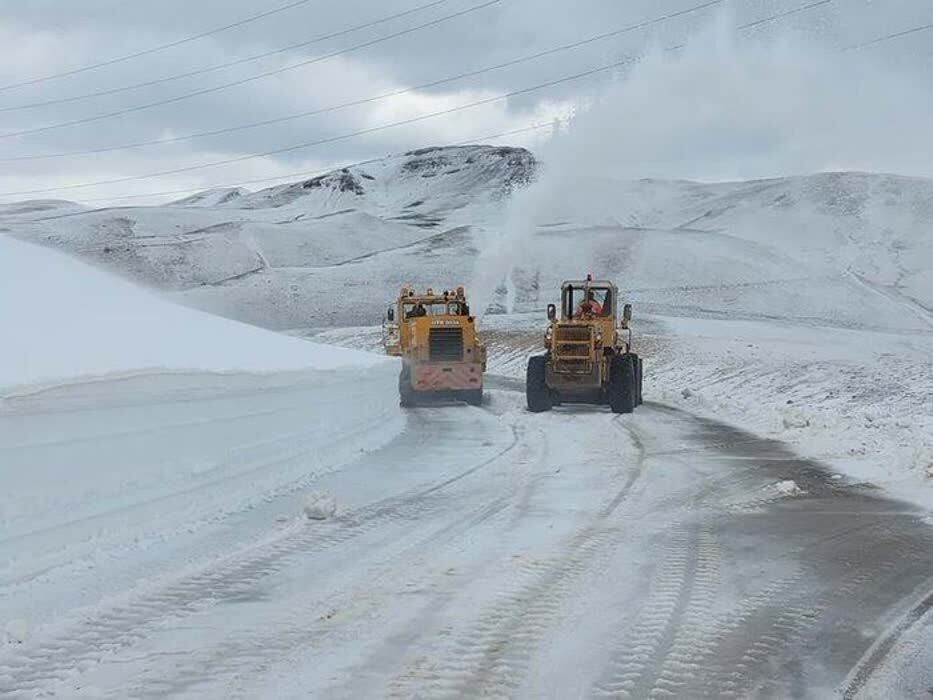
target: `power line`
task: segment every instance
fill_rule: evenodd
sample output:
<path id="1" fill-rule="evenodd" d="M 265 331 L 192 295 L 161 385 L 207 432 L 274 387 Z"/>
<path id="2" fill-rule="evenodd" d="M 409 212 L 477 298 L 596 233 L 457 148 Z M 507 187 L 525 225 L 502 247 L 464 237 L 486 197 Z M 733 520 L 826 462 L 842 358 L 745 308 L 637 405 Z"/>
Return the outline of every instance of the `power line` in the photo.
<path id="1" fill-rule="evenodd" d="M 635 59 L 627 58 L 609 64 L 561 78 L 451 108 L 365 129 L 258 153 L 248 154 L 216 161 L 140 175 L 130 176 L 108 180 L 83 183 L 52 188 L 0 193 L 2 197 L 39 194 L 72 190 L 156 178 L 242 162 L 296 151 L 345 140 L 356 137 L 443 116 L 566 83 L 578 80 L 618 68 L 631 63 Z M 769 21 L 775 21 L 786 14 L 772 17 Z M 822 1 L 818 3 L 811 3 L 810 7 L 826 3 Z"/>
<path id="2" fill-rule="evenodd" d="M 770 15 L 759 19 L 736 27 L 736 31 L 743 31 L 774 22 L 794 15 L 803 13 L 834 2 L 837 0 L 817 0 L 806 5 Z M 682 43 L 675 46 L 667 47 L 665 51 L 676 51 L 686 47 L 687 43 Z"/>
<path id="3" fill-rule="evenodd" d="M 258 153 L 244 155 L 212 162 L 145 174 L 51 188 L 0 193 L 0 197 L 28 195 L 70 190 L 142 180 L 184 173 L 302 150 L 316 146 L 332 143 L 448 115 L 574 81 L 612 70 L 632 62 L 632 59 L 626 59 L 564 77 L 450 108 L 402 120 L 339 135 L 302 143 Z"/>
<path id="4" fill-rule="evenodd" d="M 0 134 L 0 140 L 14 137 L 46 132 L 68 127 L 96 122 L 183 101 L 195 97 L 217 92 L 320 62 L 378 44 L 440 24 L 500 3 L 503 0 L 486 0 L 485 2 L 413 27 L 376 38 L 353 46 L 249 77 L 165 99 L 98 115 L 25 130 Z"/>
<path id="5" fill-rule="evenodd" d="M 833 3 L 836 0 L 819 0 L 810 4 L 782 12 L 742 25 L 737 29 L 746 30 L 752 28 L 811 10 L 821 6 Z"/>
<path id="6" fill-rule="evenodd" d="M 933 30 L 933 24 L 927 24 L 879 37 L 875 39 L 862 43 L 848 46 L 843 48 L 842 51 L 851 51 L 864 49 L 878 44 L 910 35 L 926 31 Z"/>
<path id="7" fill-rule="evenodd" d="M 207 191 L 219 189 L 230 189 L 247 185 L 269 183 L 283 180 L 287 181 L 296 178 L 307 179 L 322 176 L 341 170 L 360 167 L 385 160 L 388 156 L 381 156 L 360 161 L 350 162 L 324 170 L 302 171 L 287 173 L 275 176 L 242 180 L 232 184 L 220 184 L 204 188 L 199 191 Z M 545 124 L 538 124 L 473 138 L 453 143 L 451 146 L 462 146 L 545 129 L 553 129 L 553 122 Z M 82 202 L 98 202 L 121 201 L 133 199 L 169 196 L 191 193 L 193 187 L 173 190 L 125 195 L 82 199 Z"/>
<path id="8" fill-rule="evenodd" d="M 62 98 L 0 108 L 0 113 L 31 109 L 75 102 L 102 96 L 107 96 L 205 74 L 259 60 L 309 46 L 381 24 L 429 9 L 451 1 L 449 0 L 435 0 L 432 2 L 403 11 L 384 16 L 376 20 L 357 25 L 341 30 L 317 36 L 311 39 L 280 48 L 208 67 L 128 85 Z"/>
<path id="9" fill-rule="evenodd" d="M 348 139 L 359 136 L 442 116 L 543 89 L 609 71 L 632 62 L 635 59 L 626 59 L 558 79 L 445 110 L 329 138 L 294 145 L 257 154 L 250 154 L 220 161 L 148 174 L 60 187 L 14 192 L 0 193 L 0 197 L 5 197 L 61 191 L 147 179 L 197 170 L 279 154 Z M 878 38 L 864 45 L 870 45 L 927 29 L 931 27 L 919 27 Z M 122 198 L 130 198 L 176 194 L 176 192 L 167 192 L 135 195 L 128 195 Z M 766 19 L 773 21 L 788 14 L 781 13 Z M 806 7 L 814 7 L 828 3 L 824 0 Z M 97 201 L 114 200 L 119 198 L 97 198 Z M 743 27 L 760 25 L 762 21 L 757 21 Z M 264 180 L 279 179 L 289 176 L 284 175 Z M 177 193 L 189 192 L 191 188 L 177 191 Z M 225 186 L 215 186 L 204 189 L 212 189 Z M 250 184 L 250 180 L 239 184 Z"/>
<path id="10" fill-rule="evenodd" d="M 50 159 L 93 154 L 159 145 L 166 145 L 205 137 L 221 135 L 254 128 L 271 125 L 359 106 L 432 88 L 484 74 L 581 47 L 648 27 L 721 4 L 725 0 L 710 0 L 696 6 L 607 32 L 524 56 L 491 66 L 481 68 L 410 87 L 325 107 L 246 124 L 175 137 L 79 151 L 42 155 L 1 157 L 0 162 Z"/>
<path id="11" fill-rule="evenodd" d="M 5 91 L 19 87 L 27 86 L 74 75 L 117 64 L 144 56 L 149 55 L 182 45 L 252 23 L 270 16 L 278 14 L 312 2 L 312 0 L 295 0 L 288 4 L 247 17 L 225 25 L 177 40 L 122 56 L 62 72 L 2 86 L 0 86 L 0 91 Z"/>

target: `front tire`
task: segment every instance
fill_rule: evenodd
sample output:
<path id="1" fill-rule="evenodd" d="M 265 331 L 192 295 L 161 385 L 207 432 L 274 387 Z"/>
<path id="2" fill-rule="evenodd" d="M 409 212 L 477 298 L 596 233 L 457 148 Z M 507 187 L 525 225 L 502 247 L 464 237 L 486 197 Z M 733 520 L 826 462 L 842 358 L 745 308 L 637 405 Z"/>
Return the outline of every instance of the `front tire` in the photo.
<path id="1" fill-rule="evenodd" d="M 614 355 L 611 360 L 608 393 L 609 404 L 613 413 L 624 414 L 632 413 L 636 405 L 636 368 L 637 360 L 632 354 Z"/>
<path id="2" fill-rule="evenodd" d="M 553 400 L 546 379 L 547 357 L 543 355 L 529 357 L 526 376 L 526 397 L 528 410 L 535 413 L 550 411 L 553 406 Z"/>

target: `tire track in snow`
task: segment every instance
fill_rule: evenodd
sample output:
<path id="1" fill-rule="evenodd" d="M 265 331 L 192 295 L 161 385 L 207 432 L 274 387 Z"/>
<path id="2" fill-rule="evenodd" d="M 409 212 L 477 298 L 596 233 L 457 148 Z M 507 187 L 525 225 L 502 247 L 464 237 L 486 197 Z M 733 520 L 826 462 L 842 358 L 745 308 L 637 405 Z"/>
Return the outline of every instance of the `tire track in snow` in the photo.
<path id="1" fill-rule="evenodd" d="M 848 600 L 866 594 L 865 587 L 871 584 L 880 585 L 897 577 L 897 563 L 921 554 L 917 547 L 904 543 L 893 546 L 882 560 L 875 560 L 846 573 L 838 580 L 826 579 L 810 564 L 772 583 L 758 594 L 741 602 L 737 608 L 715 620 L 698 663 L 703 672 L 696 674 L 688 692 L 709 697 L 740 698 L 764 694 L 769 697 L 804 696 L 809 684 L 801 667 L 801 655 L 806 647 L 808 637 L 840 600 Z M 851 536 L 866 537 L 873 531 L 884 532 L 888 527 L 882 522 L 864 527 L 855 532 L 841 531 L 813 542 L 803 543 L 789 551 L 786 558 L 797 558 L 815 547 L 834 548 Z M 814 591 L 808 581 L 821 581 L 821 590 Z"/>
<path id="2" fill-rule="evenodd" d="M 843 700 L 855 700 L 874 675 L 883 665 L 899 640 L 933 610 L 933 591 L 930 587 L 933 581 L 929 581 L 924 587 L 927 592 L 892 626 L 884 632 L 852 670 L 847 678 L 841 693 Z"/>
<path id="3" fill-rule="evenodd" d="M 7 658 L 0 657 L 0 696 L 41 691 L 44 684 L 63 680 L 75 669 L 96 665 L 105 654 L 129 647 L 143 639 L 163 620 L 190 616 L 208 605 L 239 595 L 242 590 L 285 568 L 291 560 L 338 546 L 380 528 L 424 519 L 427 515 L 445 511 L 448 506 L 446 499 L 433 497 L 446 488 L 467 478 L 500 459 L 520 442 L 514 426 L 510 443 L 490 457 L 433 485 L 381 500 L 345 514 L 319 527 L 295 526 L 169 583 L 154 592 L 140 596 L 131 595 L 126 600 L 96 614 L 85 622 L 42 641 L 35 648 L 16 650 Z"/>
<path id="4" fill-rule="evenodd" d="M 323 696 L 336 698 L 379 697 L 385 695 L 384 678 L 403 666 L 412 643 L 432 628 L 438 616 L 456 600 L 456 591 L 449 589 L 429 597 L 413 616 L 405 622 L 404 627 L 395 632 L 351 668 L 344 672 L 353 680 L 322 692 Z M 500 528 L 506 533 L 515 531 L 530 512 L 532 498 L 541 480 L 552 476 L 548 458 L 550 451 L 546 430 L 534 425 L 538 439 L 522 438 L 523 449 L 510 466 L 509 494 L 498 499 L 490 505 L 498 512 L 510 511 L 507 518 L 496 519 Z M 458 572 L 462 579 L 471 581 L 479 578 L 510 554 L 511 546 L 507 538 L 492 535 L 480 537 L 472 525 L 457 535 L 469 535 L 468 543 L 493 542 L 492 546 L 483 548 L 481 561 L 470 566 L 468 570 Z M 405 569 L 428 570 L 428 565 L 416 564 Z M 421 577 L 426 581 L 437 581 L 435 575 Z M 544 468 L 546 472 L 535 472 L 533 465 Z M 452 547 L 456 541 L 450 538 L 445 546 Z M 529 429 L 533 424 L 523 425 L 523 431 Z M 493 518 L 486 518 L 483 522 L 493 522 Z"/>
<path id="5" fill-rule="evenodd" d="M 460 537 L 495 519 L 509 507 L 511 498 L 504 496 L 482 506 L 473 508 L 463 515 L 398 550 L 388 544 L 377 562 L 354 573 L 352 579 L 358 584 L 342 587 L 339 594 L 316 599 L 290 612 L 288 619 L 272 625 L 274 631 L 263 630 L 253 634 L 237 634 L 235 638 L 215 647 L 197 651 L 173 662 L 168 675 L 165 668 L 147 668 L 145 672 L 132 678 L 132 698 L 158 698 L 194 691 L 216 678 L 248 678 L 253 681 L 269 668 L 270 664 L 297 650 L 318 647 L 331 642 L 333 637 L 347 634 L 345 628 L 330 624 L 331 618 L 340 614 L 346 626 L 346 611 L 356 609 L 353 616 L 358 617 L 377 606 L 372 592 L 387 581 L 399 581 L 409 576 L 411 568 L 421 572 L 421 578 L 407 583 L 409 587 L 424 583 L 430 577 L 423 572 L 427 567 L 423 557 L 412 564 L 412 556 L 429 552 L 435 556 L 439 549 L 449 547 Z M 114 697 L 122 697 L 123 688 Z M 222 694 L 229 697 L 229 689 Z"/>
<path id="6" fill-rule="evenodd" d="M 718 543 L 711 532 L 690 527 L 677 530 L 670 536 L 667 554 L 652 584 L 648 599 L 637 619 L 635 626 L 616 643 L 616 652 L 603 679 L 594 688 L 594 695 L 613 697 L 641 697 L 660 698 L 678 695 L 698 667 L 697 661 L 701 656 L 718 580 L 720 556 Z"/>
<path id="7" fill-rule="evenodd" d="M 510 479 L 510 490 L 494 499 L 472 507 L 454 520 L 398 549 L 392 548 L 399 538 L 394 535 L 377 548 L 380 556 L 376 562 L 353 573 L 351 581 L 360 581 L 357 585 L 341 587 L 339 594 L 312 600 L 290 614 L 288 619 L 271 626 L 276 630 L 270 634 L 266 620 L 263 629 L 250 634 L 237 634 L 235 639 L 179 660 L 171 665 L 171 675 L 167 675 L 164 668 L 154 668 L 134 678 L 134 697 L 162 697 L 189 691 L 216 677 L 247 677 L 254 680 L 269 668 L 269 664 L 296 650 L 320 647 L 329 643 L 333 635 L 346 635 L 346 630 L 329 624 L 331 616 L 355 609 L 355 617 L 360 618 L 366 610 L 375 608 L 373 593 L 383 582 L 394 584 L 408 578 L 407 587 L 429 587 L 439 574 L 431 569 L 428 557 L 437 558 L 439 550 L 453 547 L 463 535 L 470 534 L 474 538 L 478 528 L 490 523 L 521 501 L 527 485 L 527 472 Z M 518 432 L 513 434 L 523 449 L 515 463 L 528 462 L 526 453 L 540 443 L 530 441 Z M 541 461 L 547 451 L 540 451 L 535 461 Z M 419 520 L 413 522 L 419 530 L 426 524 Z M 363 664 L 362 669 L 370 672 L 372 664 Z M 418 579 L 412 579 L 411 571 L 418 572 Z M 330 697 L 339 694 L 333 690 L 326 695 Z M 361 608 L 359 601 L 368 601 Z M 424 629 L 416 624 L 412 629 Z M 510 451 L 499 456 L 512 455 Z"/>
<path id="8" fill-rule="evenodd" d="M 815 597 L 803 595 L 781 582 L 776 585 L 778 596 L 760 596 L 740 608 L 741 613 L 717 625 L 717 638 L 712 650 L 708 652 L 703 683 L 706 692 L 725 698 L 740 698 L 759 695 L 774 672 L 780 669 L 781 654 L 786 650 L 805 641 L 806 633 L 817 624 L 837 596 L 845 597 L 854 593 L 880 572 L 865 570 L 853 576 L 837 588 Z M 788 693 L 796 697 L 806 688 L 806 682 L 785 669 L 780 682 L 798 686 L 793 691 L 786 687 L 772 689 L 764 695 L 779 697 Z"/>
<path id="9" fill-rule="evenodd" d="M 563 614 L 562 601 L 578 592 L 580 580 L 594 569 L 607 566 L 613 544 L 618 542 L 619 534 L 609 521 L 632 492 L 644 472 L 644 448 L 635 430 L 617 419 L 612 422 L 617 429 L 621 424 L 638 450 L 637 467 L 628 471 L 624 484 L 586 527 L 581 530 L 566 543 L 559 555 L 549 559 L 521 562 L 517 581 L 498 592 L 497 601 L 447 650 L 447 654 L 439 660 L 414 659 L 390 683 L 387 695 L 393 698 L 502 697 L 514 696 L 523 682 L 532 658 L 554 624 L 560 621 Z"/>
<path id="10" fill-rule="evenodd" d="M 0 541 L 0 545 L 9 546 L 13 543 L 26 547 L 38 539 L 65 531 L 73 531 L 77 528 L 105 530 L 108 520 L 116 516 L 132 513 L 141 514 L 145 508 L 160 507 L 159 520 L 165 520 L 198 494 L 219 492 L 219 486 L 245 481 L 252 482 L 258 475 L 273 468 L 337 446 L 391 421 L 391 415 L 380 415 L 371 422 L 331 436 L 323 446 L 318 437 L 306 431 L 285 433 L 269 439 L 241 444 L 229 451 L 226 461 L 235 465 L 245 464 L 245 469 L 224 473 L 217 477 L 139 502 L 12 536 Z M 77 545 L 69 544 L 50 552 L 36 560 L 32 569 L 12 575 L 6 572 L 0 576 L 0 586 L 7 588 L 28 585 L 38 577 L 73 566 L 75 561 L 91 552 L 103 552 L 100 540 L 91 538 Z M 219 504 L 208 513 L 201 515 L 200 521 L 209 520 L 215 521 L 253 508 L 256 503 L 267 503 L 279 497 L 295 493 L 307 487 L 323 475 L 339 469 L 339 465 L 311 473 L 282 485 L 269 488 L 256 499 L 230 507 Z M 252 450 L 273 448 L 279 445 L 288 445 L 289 449 L 254 462 L 246 456 Z M 176 522 L 157 531 L 163 536 L 191 531 L 189 521 Z M 133 550 L 136 545 L 125 543 L 112 544 L 105 550 L 111 554 Z M 151 522 L 146 525 L 151 529 L 155 524 Z"/>

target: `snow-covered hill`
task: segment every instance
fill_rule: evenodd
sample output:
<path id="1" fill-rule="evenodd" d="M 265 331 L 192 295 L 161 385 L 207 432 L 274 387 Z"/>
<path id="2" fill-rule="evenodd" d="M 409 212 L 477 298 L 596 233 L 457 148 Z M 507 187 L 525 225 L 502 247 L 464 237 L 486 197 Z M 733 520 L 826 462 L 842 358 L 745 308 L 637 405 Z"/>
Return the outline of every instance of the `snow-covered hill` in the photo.
<path id="1" fill-rule="evenodd" d="M 605 180 L 567 183 L 560 198 L 536 198 L 535 221 L 540 227 L 534 243 L 539 257 L 553 260 L 555 264 L 534 266 L 530 271 L 550 270 L 549 284 L 579 268 L 581 255 L 595 272 L 619 279 L 634 300 L 677 314 L 792 320 L 854 327 L 933 328 L 933 238 L 928 234 L 933 223 L 933 180 L 860 173 L 828 173 L 759 181 L 717 184 L 645 180 L 624 182 Z M 523 284 L 526 295 L 521 301 L 536 301 L 533 285 Z M 576 255 L 566 255 L 568 240 L 572 239 Z"/>
<path id="2" fill-rule="evenodd" d="M 508 195 L 534 178 L 536 160 L 525 150 L 476 146 L 422 150 L 255 193 L 238 190 L 204 192 L 168 206 L 88 210 L 71 203 L 44 201 L 13 205 L 0 212 L 0 226 L 17 237 L 60 248 L 116 272 L 174 294 L 183 303 L 275 330 L 376 323 L 386 302 L 402 282 L 471 283 L 491 262 L 481 254 L 488 244 L 509 235 Z M 885 175 L 840 173 L 721 184 L 663 181 L 572 180 L 536 205 L 534 237 L 515 248 L 501 272 L 514 268 L 511 285 L 502 286 L 496 302 L 522 310 L 543 308 L 562 279 L 588 272 L 614 278 L 643 310 L 680 316 L 758 319 L 853 328 L 926 329 L 933 327 L 933 283 L 928 273 L 933 257 L 933 181 Z"/>
<path id="3" fill-rule="evenodd" d="M 471 232 L 499 223 L 510 192 L 533 179 L 537 162 L 526 149 L 467 146 L 425 149 L 250 194 L 243 190 L 208 191 L 166 206 L 87 209 L 68 202 L 28 202 L 0 209 L 0 228 L 20 238 L 59 248 L 110 270 L 165 291 L 176 292 L 179 300 L 206 310 L 274 329 L 372 320 L 384 304 L 385 296 L 402 281 L 419 279 L 425 269 L 464 281 L 473 255 Z M 361 272 L 366 289 L 348 290 Z M 396 264 L 397 257 L 415 264 Z M 369 273 L 373 261 L 378 272 Z"/>

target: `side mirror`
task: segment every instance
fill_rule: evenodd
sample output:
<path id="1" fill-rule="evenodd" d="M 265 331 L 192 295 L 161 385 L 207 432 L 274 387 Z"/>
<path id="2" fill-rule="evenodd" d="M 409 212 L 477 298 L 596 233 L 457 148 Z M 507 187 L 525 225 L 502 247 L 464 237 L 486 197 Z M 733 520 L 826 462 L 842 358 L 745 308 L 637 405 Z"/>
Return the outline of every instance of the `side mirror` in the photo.
<path id="1" fill-rule="evenodd" d="M 394 322 L 395 318 L 395 313 L 394 309 L 390 307 L 387 312 L 387 320 L 390 322 Z"/>
<path id="2" fill-rule="evenodd" d="M 553 321 L 556 319 L 556 306 L 553 304 L 548 304 L 547 309 L 547 316 L 548 320 Z"/>
<path id="3" fill-rule="evenodd" d="M 632 317 L 632 305 L 628 303 L 623 306 L 623 318 L 625 322 L 629 322 Z"/>

